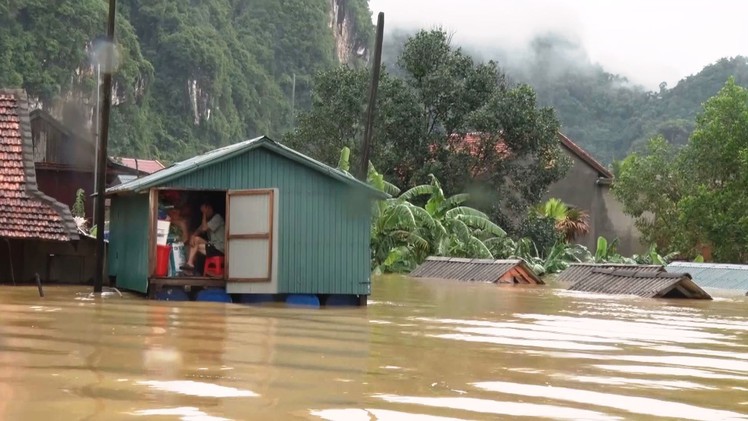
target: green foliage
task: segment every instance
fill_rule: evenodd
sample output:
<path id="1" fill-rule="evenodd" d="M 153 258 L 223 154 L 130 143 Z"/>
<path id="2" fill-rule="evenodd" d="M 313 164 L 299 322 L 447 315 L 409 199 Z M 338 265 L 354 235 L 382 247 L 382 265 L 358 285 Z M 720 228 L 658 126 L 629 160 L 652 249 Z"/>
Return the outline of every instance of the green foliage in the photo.
<path id="1" fill-rule="evenodd" d="M 85 191 L 82 189 L 78 189 L 76 192 L 76 196 L 71 212 L 73 216 L 84 218 L 85 216 Z"/>
<path id="2" fill-rule="evenodd" d="M 632 154 L 619 163 L 616 179 L 611 192 L 622 202 L 624 212 L 634 217 L 636 226 L 642 234 L 642 238 L 645 243 L 653 244 L 662 249 L 670 249 L 674 244 L 674 240 L 682 234 L 678 223 L 679 211 L 677 204 L 683 196 L 686 186 L 678 165 L 673 159 L 677 152 L 663 137 L 658 136 L 649 141 L 646 154 Z"/>
<path id="3" fill-rule="evenodd" d="M 570 165 L 558 146 L 557 133 L 559 126 L 552 109 L 537 107 L 534 90 L 526 85 L 509 85 L 495 62 L 478 64 L 461 50 L 451 45 L 445 31 L 437 30 L 419 32 L 406 40 L 392 74 L 384 67 L 380 76 L 372 143 L 371 158 L 384 172 L 385 177 L 408 189 L 431 174 L 440 179 L 447 194 L 471 191 L 472 205 L 504 225 L 511 226 L 523 218 L 528 208 L 538 202 L 549 184 L 559 179 Z M 349 147 L 354 155 L 359 155 L 370 76 L 366 69 L 342 67 L 316 74 L 311 110 L 299 116 L 298 127 L 284 139 L 289 145 L 334 166 L 341 148 Z M 484 133 L 473 152 L 461 142 L 467 133 Z M 502 153 L 499 142 L 511 151 L 509 157 Z"/>
<path id="4" fill-rule="evenodd" d="M 371 233 L 372 265 L 375 272 L 403 272 L 412 270 L 429 256 L 443 256 L 493 258 L 492 248 L 501 247 L 506 235 L 505 231 L 493 222 L 481 211 L 462 205 L 469 197 L 462 194 L 449 197 L 445 197 L 437 177 L 431 176 L 430 184 L 416 186 L 402 193 L 399 197 L 381 201 L 375 204 Z M 386 192 L 380 176 L 371 166 L 369 174 L 369 183 Z M 410 201 L 426 195 L 426 206 L 416 206 Z M 347 155 L 344 149 L 340 157 Z"/>
<path id="5" fill-rule="evenodd" d="M 645 239 L 663 249 L 669 250 L 680 249 L 687 256 L 695 257 L 701 246 L 712 246 L 714 260 L 728 262 L 745 262 L 748 258 L 744 246 L 748 238 L 748 199 L 744 198 L 748 187 L 748 90 L 739 86 L 730 78 L 719 93 L 706 102 L 702 113 L 698 115 L 694 132 L 687 145 L 680 150 L 674 150 L 662 137 L 651 140 L 647 156 L 631 155 L 620 166 L 620 175 L 614 186 L 614 192 L 624 204 L 624 210 L 635 217 Z"/>
<path id="6" fill-rule="evenodd" d="M 578 237 L 587 233 L 590 227 L 589 222 L 589 217 L 585 211 L 569 206 L 559 199 L 555 198 L 549 198 L 546 202 L 541 204 L 536 208 L 536 212 L 542 217 L 553 219 L 555 222 L 555 229 L 562 237 L 565 242 L 571 242 Z"/>
<path id="7" fill-rule="evenodd" d="M 546 256 L 554 245 L 564 242 L 562 237 L 556 229 L 556 222 L 554 218 L 545 216 L 535 213 L 530 213 L 526 219 L 522 223 L 516 233 L 516 237 L 522 238 L 526 238 L 532 242 L 537 249 L 537 253 L 535 253 L 538 257 L 542 257 Z"/>
<path id="8" fill-rule="evenodd" d="M 116 38 L 120 59 L 113 83 L 114 100 L 110 120 L 110 150 L 113 155 L 149 157 L 172 161 L 257 135 L 279 137 L 293 126 L 293 111 L 307 109 L 311 103 L 310 83 L 312 74 L 336 65 L 334 29 L 328 27 L 332 5 L 323 0 L 256 0 L 214 0 L 202 2 L 175 0 L 124 0 L 117 2 Z M 58 1 L 18 0 L 0 4 L 0 86 L 21 87 L 55 115 L 63 115 L 64 123 L 79 131 L 88 130 L 96 91 L 96 72 L 87 50 L 94 39 L 103 35 L 106 29 L 107 3 L 99 0 Z M 372 35 L 371 15 L 365 0 L 346 0 L 345 5 L 354 44 L 367 47 Z"/>

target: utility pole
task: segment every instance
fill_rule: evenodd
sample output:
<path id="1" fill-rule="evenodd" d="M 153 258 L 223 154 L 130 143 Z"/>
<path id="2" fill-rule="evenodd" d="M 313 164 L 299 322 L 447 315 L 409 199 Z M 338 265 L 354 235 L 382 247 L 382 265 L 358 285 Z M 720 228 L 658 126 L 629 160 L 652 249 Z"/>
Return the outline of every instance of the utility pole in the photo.
<path id="1" fill-rule="evenodd" d="M 96 233 L 96 271 L 94 279 L 94 293 L 100 293 L 103 289 L 103 281 L 106 276 L 105 271 L 105 262 L 106 258 L 104 237 L 105 225 L 105 205 L 106 163 L 109 126 L 109 118 L 111 107 L 111 100 L 112 74 L 114 70 L 114 64 L 115 44 L 114 40 L 116 0 L 109 0 L 108 21 L 105 54 L 105 61 L 103 83 L 103 101 L 100 118 L 100 133 L 98 141 L 99 146 L 96 155 L 96 188 L 97 196 L 95 213 Z"/>
<path id="2" fill-rule="evenodd" d="M 384 17 L 384 12 L 379 12 L 378 17 L 375 46 L 374 61 L 372 69 L 372 77 L 370 87 L 368 107 L 366 117 L 365 131 L 361 151 L 361 161 L 359 171 L 359 179 L 365 182 L 367 178 L 369 162 L 370 149 L 375 111 L 377 92 L 381 67 L 381 61 L 383 37 Z"/>
<path id="3" fill-rule="evenodd" d="M 100 81 L 101 73 L 101 64 L 97 61 L 96 68 L 96 79 L 97 87 L 95 97 L 95 103 L 93 119 L 94 123 L 95 160 L 94 163 L 94 186 L 98 186 L 98 158 L 100 130 L 100 103 L 101 79 Z M 94 213 L 97 206 L 98 199 L 97 195 L 93 195 L 93 205 Z"/>

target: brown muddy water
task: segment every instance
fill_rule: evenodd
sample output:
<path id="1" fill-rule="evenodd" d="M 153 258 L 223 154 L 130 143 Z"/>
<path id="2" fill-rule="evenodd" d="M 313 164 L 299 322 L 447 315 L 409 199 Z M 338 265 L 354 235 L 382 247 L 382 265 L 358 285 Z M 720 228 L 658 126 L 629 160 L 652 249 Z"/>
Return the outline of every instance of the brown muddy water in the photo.
<path id="1" fill-rule="evenodd" d="M 138 298 L 87 298 L 85 287 L 46 287 L 46 298 L 39 298 L 34 288 L 0 288 L 0 420 L 227 420 L 282 419 L 335 420 L 560 419 L 564 420 L 665 419 L 713 420 L 748 419 L 748 304 L 747 298 L 726 296 L 711 302 L 646 300 L 636 298 L 583 295 L 549 287 L 529 288 L 411 280 L 397 277 L 375 279 L 369 308 L 308 309 L 197 303 L 151 302 Z"/>

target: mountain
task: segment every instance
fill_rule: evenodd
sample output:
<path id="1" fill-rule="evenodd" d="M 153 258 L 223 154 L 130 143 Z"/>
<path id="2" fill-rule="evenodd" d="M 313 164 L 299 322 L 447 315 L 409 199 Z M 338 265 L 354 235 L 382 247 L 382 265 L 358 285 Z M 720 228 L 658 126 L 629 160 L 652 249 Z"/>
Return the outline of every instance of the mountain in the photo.
<path id="1" fill-rule="evenodd" d="M 493 58 L 497 58 L 511 80 L 530 84 L 535 90 L 540 103 L 554 108 L 562 124 L 563 131 L 604 163 L 609 164 L 641 148 L 649 138 L 660 133 L 673 144 L 685 144 L 693 129 L 696 117 L 705 101 L 720 90 L 731 75 L 739 85 L 748 86 L 748 57 L 724 58 L 707 66 L 700 72 L 683 79 L 670 89 L 663 82 L 658 92 L 648 91 L 621 76 L 607 72 L 602 66 L 592 63 L 579 45 L 557 36 L 548 35 L 535 38 L 529 49 L 519 56 L 504 51 L 494 52 Z"/>
<path id="2" fill-rule="evenodd" d="M 278 137 L 292 126 L 294 111 L 310 105 L 310 78 L 315 71 L 342 63 L 357 65 L 367 62 L 373 39 L 373 27 L 367 0 L 119 0 L 115 33 L 120 45 L 117 56 L 117 72 L 113 80 L 110 149 L 113 154 L 160 158 L 167 161 L 181 158 L 238 140 L 262 134 Z M 94 57 L 106 45 L 99 42 L 106 30 L 107 2 L 100 0 L 63 0 L 57 1 L 19 0 L 0 3 L 0 86 L 26 88 L 35 107 L 44 108 L 70 126 L 92 132 L 96 97 L 97 75 Z"/>

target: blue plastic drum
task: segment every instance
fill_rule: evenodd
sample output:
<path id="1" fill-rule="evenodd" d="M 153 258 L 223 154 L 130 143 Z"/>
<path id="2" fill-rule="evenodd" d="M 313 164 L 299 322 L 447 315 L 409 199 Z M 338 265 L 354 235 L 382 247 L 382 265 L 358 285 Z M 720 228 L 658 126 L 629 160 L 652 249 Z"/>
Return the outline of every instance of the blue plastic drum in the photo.
<path id="1" fill-rule="evenodd" d="M 197 294 L 196 301 L 211 302 L 233 303 L 231 296 L 224 291 L 226 290 L 214 288 L 216 289 L 205 289 L 201 291 Z"/>

